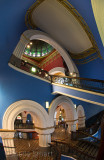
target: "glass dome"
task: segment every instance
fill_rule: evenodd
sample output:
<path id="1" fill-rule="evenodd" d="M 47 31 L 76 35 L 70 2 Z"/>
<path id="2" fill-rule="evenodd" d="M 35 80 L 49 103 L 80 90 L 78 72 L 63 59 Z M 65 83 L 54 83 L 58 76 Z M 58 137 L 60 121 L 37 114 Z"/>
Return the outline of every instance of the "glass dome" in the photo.
<path id="1" fill-rule="evenodd" d="M 54 49 L 51 45 L 43 41 L 39 40 L 31 40 L 27 45 L 25 48 L 24 54 L 33 58 L 34 57 L 43 57 L 47 55 L 53 51 Z"/>

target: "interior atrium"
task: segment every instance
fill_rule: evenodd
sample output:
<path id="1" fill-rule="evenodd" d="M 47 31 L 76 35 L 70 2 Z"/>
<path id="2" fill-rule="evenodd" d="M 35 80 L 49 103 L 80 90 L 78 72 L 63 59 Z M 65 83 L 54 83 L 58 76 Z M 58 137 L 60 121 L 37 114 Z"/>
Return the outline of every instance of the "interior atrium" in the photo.
<path id="1" fill-rule="evenodd" d="M 11 0 L 8 1 L 2 0 L 0 6 L 1 17 L 0 22 L 0 75 L 0 160 L 85 160 L 104 160 L 104 78 L 104 0 L 82 0 L 78 1 L 74 0 L 29 0 L 31 1 Z"/>

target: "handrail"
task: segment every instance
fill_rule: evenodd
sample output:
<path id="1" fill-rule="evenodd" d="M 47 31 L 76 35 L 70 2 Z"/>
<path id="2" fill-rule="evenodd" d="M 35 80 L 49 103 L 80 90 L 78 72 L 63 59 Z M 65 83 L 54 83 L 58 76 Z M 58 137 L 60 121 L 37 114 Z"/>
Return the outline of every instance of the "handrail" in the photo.
<path id="1" fill-rule="evenodd" d="M 77 79 L 90 81 L 99 82 L 104 83 L 104 80 L 93 79 L 80 77 L 77 77 L 65 76 L 64 77 L 60 75 L 61 76 L 56 75 L 52 75 L 52 77 L 57 77 L 64 78 Z"/>
<path id="2" fill-rule="evenodd" d="M 16 124 L 15 122 L 14 127 L 16 129 L 22 129 L 20 128 L 25 129 L 34 129 L 35 127 L 33 123 L 18 123 Z"/>
<path id="3" fill-rule="evenodd" d="M 56 140 L 52 141 L 53 142 L 55 142 L 57 146 L 58 143 L 61 144 L 67 145 L 69 148 L 74 150 L 75 151 L 76 149 L 77 152 L 82 154 L 90 158 L 96 159 L 95 158 L 95 157 L 86 153 L 80 149 L 79 148 L 78 146 L 72 143 L 68 143 L 59 141 L 54 141 Z"/>
<path id="4" fill-rule="evenodd" d="M 65 77 L 61 76 L 60 76 L 55 75 L 51 76 L 51 83 L 59 84 L 64 86 L 77 88 L 90 91 L 96 92 L 104 94 L 104 80 L 91 79 L 87 78 L 76 77 L 64 76 Z"/>
<path id="5" fill-rule="evenodd" d="M 77 132 L 81 133 L 85 135 L 94 139 L 98 141 L 102 141 L 100 139 L 89 134 L 85 132 L 78 130 Z"/>
<path id="6" fill-rule="evenodd" d="M 16 130 L 3 129 L 0 129 L 0 132 L 16 132 Z"/>
<path id="7" fill-rule="evenodd" d="M 60 160 L 61 158 L 61 154 L 59 149 L 58 148 L 58 147 L 51 143 L 47 143 L 51 146 L 49 147 L 53 147 L 56 151 L 56 153 L 58 153 L 56 158 L 58 159 L 56 160 Z"/>
<path id="8" fill-rule="evenodd" d="M 45 80 L 50 83 L 50 82 L 53 83 L 57 83 L 62 85 L 67 86 L 73 87 L 85 90 L 89 90 L 95 92 L 103 93 L 104 95 L 104 80 L 100 80 L 87 78 L 77 77 L 66 76 L 62 77 L 64 76 L 51 75 L 46 71 L 42 69 L 35 65 L 28 63 L 30 62 L 26 62 L 23 60 L 21 60 L 16 57 L 17 56 L 12 55 L 13 57 L 10 61 L 11 64 L 22 70 L 23 70 L 29 74 L 33 75 L 31 76 L 39 77 L 39 79 L 41 79 Z M 18 62 L 19 60 L 19 62 L 18 66 L 13 60 L 13 59 L 17 59 Z M 32 72 L 32 68 L 35 68 L 36 70 L 36 72 Z"/>

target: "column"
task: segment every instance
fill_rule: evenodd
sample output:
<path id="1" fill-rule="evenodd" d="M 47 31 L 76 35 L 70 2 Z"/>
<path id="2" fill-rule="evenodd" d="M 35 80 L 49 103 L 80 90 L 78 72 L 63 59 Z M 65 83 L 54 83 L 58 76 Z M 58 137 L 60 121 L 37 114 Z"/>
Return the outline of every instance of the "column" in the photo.
<path id="1" fill-rule="evenodd" d="M 49 144 L 47 143 L 51 143 L 51 134 L 39 134 L 39 146 L 42 147 L 49 147 Z"/>
<path id="2" fill-rule="evenodd" d="M 11 156 L 15 158 L 17 158 L 17 157 L 14 146 L 14 142 L 13 137 L 14 139 L 14 133 L 16 132 L 11 132 L 5 131 L 7 132 L 1 132 L 0 135 L 2 138 L 3 145 L 4 147 L 5 154 L 7 158 L 9 157 L 10 159 L 10 155 Z"/>
<path id="3" fill-rule="evenodd" d="M 36 127 L 35 125 L 35 130 L 38 134 L 39 132 L 39 146 L 42 147 L 49 147 L 49 143 L 51 143 L 51 133 L 55 132 L 54 131 L 54 126 L 49 127 L 45 128 Z"/>

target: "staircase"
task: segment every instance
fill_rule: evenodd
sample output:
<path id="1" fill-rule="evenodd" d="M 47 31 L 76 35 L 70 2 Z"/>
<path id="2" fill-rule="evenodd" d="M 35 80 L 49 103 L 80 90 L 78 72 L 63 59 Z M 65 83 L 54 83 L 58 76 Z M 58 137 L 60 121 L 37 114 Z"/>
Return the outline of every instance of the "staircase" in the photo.
<path id="1" fill-rule="evenodd" d="M 95 158 L 96 159 L 98 153 L 99 147 L 100 146 L 94 143 L 92 143 L 88 141 L 79 141 L 77 145 L 81 151 L 87 154 L 92 157 L 93 157 L 93 160 Z"/>
<path id="2" fill-rule="evenodd" d="M 97 155 L 99 150 L 99 146 L 93 143 L 86 141 L 78 141 L 77 144 L 72 143 L 68 143 L 59 141 L 53 141 L 54 145 L 55 143 L 57 147 L 61 153 L 62 154 L 69 156 L 73 156 L 72 157 L 78 160 L 96 160 Z"/>
<path id="3" fill-rule="evenodd" d="M 64 95 L 77 99 L 94 104 L 102 106 L 104 106 L 104 81 L 100 80 L 90 79 L 86 78 L 72 77 L 65 77 L 53 76 L 51 77 L 52 87 L 52 93 L 55 94 L 60 94 Z"/>

